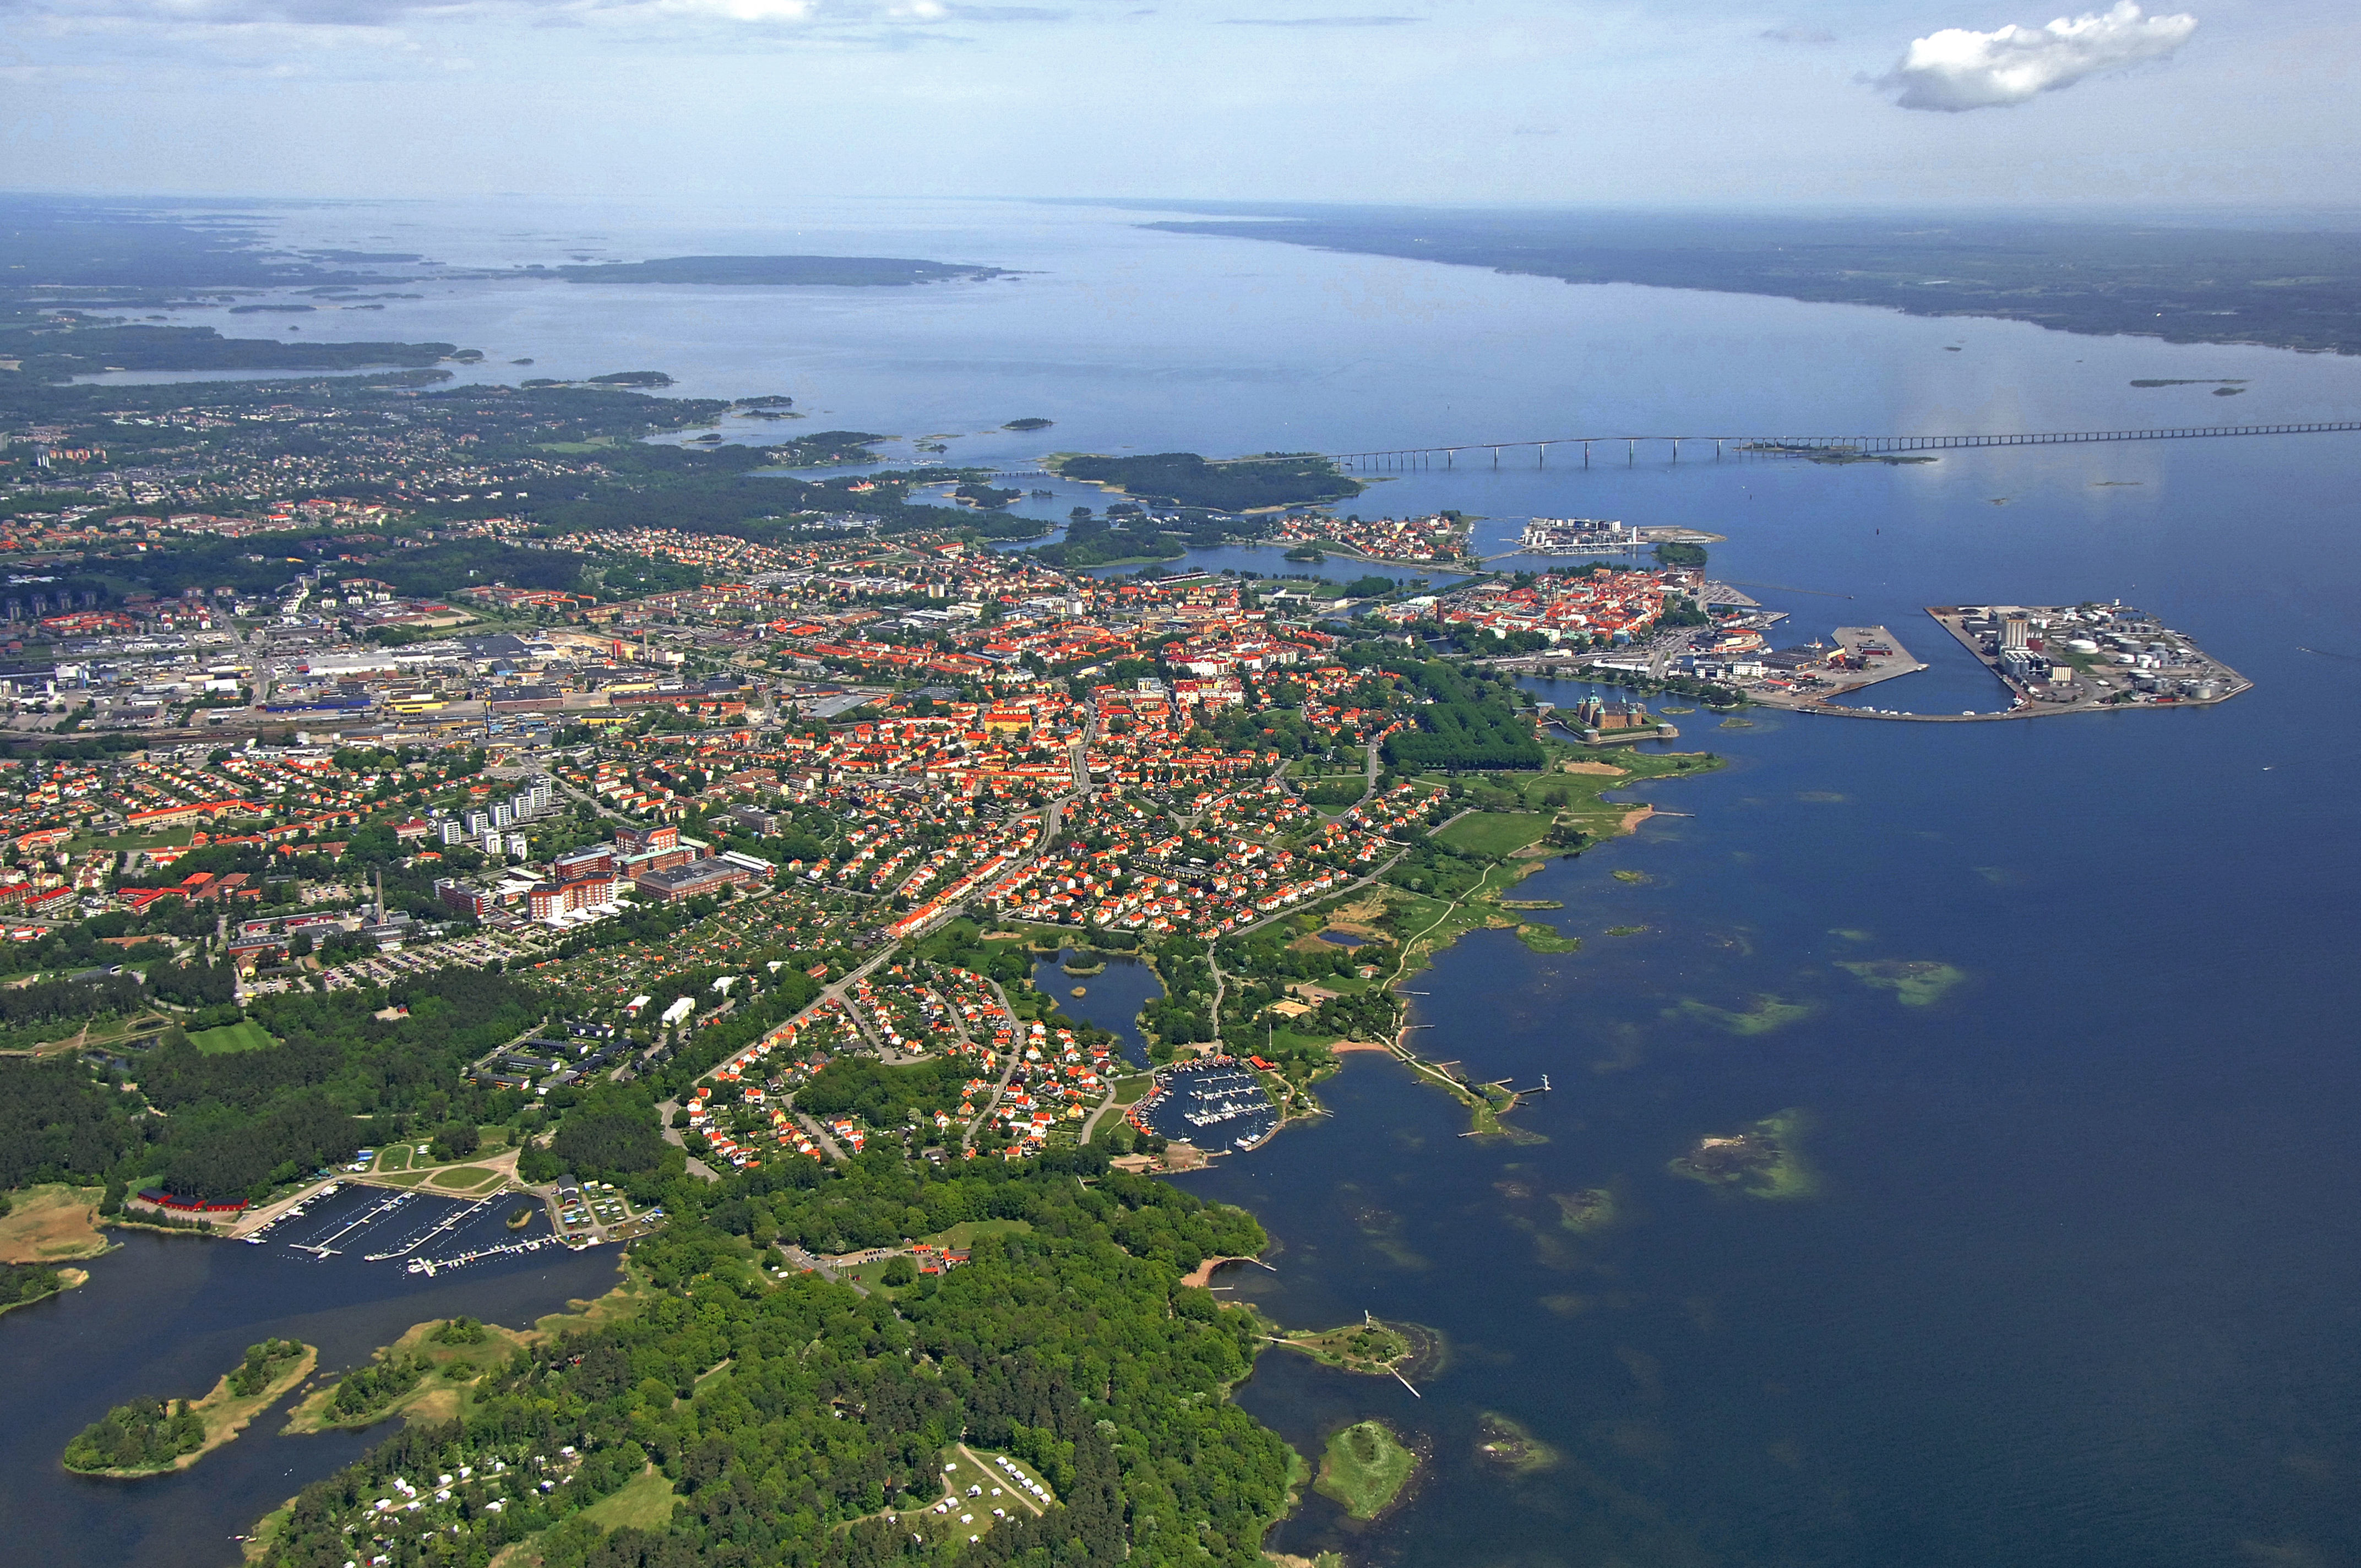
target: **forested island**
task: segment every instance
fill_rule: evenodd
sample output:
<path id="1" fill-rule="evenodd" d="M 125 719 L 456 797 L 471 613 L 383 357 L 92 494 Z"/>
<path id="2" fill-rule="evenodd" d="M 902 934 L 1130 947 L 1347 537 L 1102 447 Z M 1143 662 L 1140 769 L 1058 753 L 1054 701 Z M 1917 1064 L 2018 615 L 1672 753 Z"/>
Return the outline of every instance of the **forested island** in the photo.
<path id="1" fill-rule="evenodd" d="M 1135 504 L 1116 503 L 1101 518 L 1086 508 L 1075 508 L 1062 540 L 1037 547 L 1030 554 L 1050 565 L 1071 569 L 1144 564 L 1181 559 L 1189 548 L 1206 548 L 1268 538 L 1271 529 L 1267 520 L 1222 515 L 1195 508 L 1160 516 Z"/>
<path id="2" fill-rule="evenodd" d="M 199 1400 L 142 1398 L 114 1408 L 67 1443 L 61 1460 L 66 1468 L 83 1474 L 131 1478 L 184 1468 L 239 1434 L 258 1412 L 310 1374 L 316 1362 L 316 1349 L 289 1339 L 275 1339 L 249 1346 L 240 1365 L 225 1376 L 211 1392 Z"/>
<path id="3" fill-rule="evenodd" d="M 1328 501 L 1357 495 L 1364 487 L 1337 470 L 1328 459 L 1313 455 L 1268 455 L 1251 460 L 1213 462 L 1193 452 L 1125 456 L 1068 454 L 1048 459 L 1044 466 L 1065 477 L 1100 484 L 1144 500 L 1235 512 Z"/>
<path id="4" fill-rule="evenodd" d="M 1148 223 L 1150 229 L 1291 244 L 1555 278 L 1573 283 L 1625 283 L 1881 306 L 1917 315 L 1996 316 L 2079 334 L 2149 335 L 2178 343 L 2251 343 L 2312 351 L 2361 353 L 2361 236 L 2345 232 L 1973 217 L 1845 218 L 1613 212 L 1455 211 L 1396 207 L 1302 209 L 1277 203 L 1157 203 L 1158 209 L 1205 212 L 1206 218 Z"/>
<path id="5" fill-rule="evenodd" d="M 77 376 L 113 370 L 164 371 L 168 370 L 348 371 L 382 367 L 428 367 L 458 354 L 456 346 L 448 343 L 328 342 L 222 337 L 214 328 L 118 324 L 102 318 L 49 316 L 12 322 L 0 315 L 0 381 L 64 382 Z"/>

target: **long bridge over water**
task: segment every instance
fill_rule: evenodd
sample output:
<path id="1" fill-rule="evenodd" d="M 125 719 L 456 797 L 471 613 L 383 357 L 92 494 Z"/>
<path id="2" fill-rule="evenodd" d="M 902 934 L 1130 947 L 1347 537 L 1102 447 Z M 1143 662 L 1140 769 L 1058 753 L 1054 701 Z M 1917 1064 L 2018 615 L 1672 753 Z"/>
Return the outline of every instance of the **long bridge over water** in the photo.
<path id="1" fill-rule="evenodd" d="M 1552 448 L 1580 448 L 1583 466 L 1591 466 L 1594 447 L 1624 446 L 1628 464 L 1635 463 L 1640 446 L 1669 446 L 1672 462 L 1679 462 L 1684 444 L 1697 449 L 1710 445 L 1717 459 L 1730 451 L 1752 456 L 1852 459 L 1959 449 L 2361 432 L 2361 419 L 2240 425 L 2189 426 L 2147 429 L 1975 434 L 1900 434 L 1834 436 L 1777 436 L 1715 434 L 1642 434 L 1575 435 L 1530 440 L 1463 442 L 1458 444 L 1316 455 L 1349 471 L 1363 472 L 1455 466 L 1461 455 L 1499 467 L 1505 455 L 1532 453 L 1538 466 L 1545 466 Z M 1275 454 L 1218 460 L 1231 465 L 1297 460 L 1307 454 Z"/>

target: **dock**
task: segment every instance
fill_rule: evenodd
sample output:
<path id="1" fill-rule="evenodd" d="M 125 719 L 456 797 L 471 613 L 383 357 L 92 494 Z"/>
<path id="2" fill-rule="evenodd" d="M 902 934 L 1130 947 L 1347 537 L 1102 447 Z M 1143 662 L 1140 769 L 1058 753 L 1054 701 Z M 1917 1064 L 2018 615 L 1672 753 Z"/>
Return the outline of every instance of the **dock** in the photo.
<path id="1" fill-rule="evenodd" d="M 1798 710 L 1817 710 L 1823 705 L 1882 683 L 1923 671 L 1930 666 L 1909 652 L 1888 627 L 1876 625 L 1837 627 L 1832 634 L 1836 646 L 1824 660 L 1795 673 L 1812 675 L 1812 685 L 1784 691 L 1748 690 L 1749 700 L 1769 707 Z"/>

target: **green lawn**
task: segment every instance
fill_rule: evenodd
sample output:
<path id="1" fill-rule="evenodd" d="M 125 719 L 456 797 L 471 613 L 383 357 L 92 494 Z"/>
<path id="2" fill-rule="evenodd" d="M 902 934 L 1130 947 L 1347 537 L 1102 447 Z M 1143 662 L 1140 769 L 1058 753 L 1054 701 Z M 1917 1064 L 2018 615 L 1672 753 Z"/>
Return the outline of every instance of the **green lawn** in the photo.
<path id="1" fill-rule="evenodd" d="M 203 1054 L 225 1054 L 270 1048 L 280 1042 L 252 1019 L 243 1019 L 236 1024 L 193 1033 L 189 1036 L 191 1042 Z"/>
<path id="2" fill-rule="evenodd" d="M 1451 848 L 1495 857 L 1504 856 L 1540 841 L 1551 826 L 1551 818 L 1544 814 L 1519 812 L 1484 812 L 1464 817 L 1444 829 L 1437 837 Z"/>
<path id="3" fill-rule="evenodd" d="M 1320 1465 L 1314 1489 L 1342 1504 L 1352 1518 L 1364 1520 L 1375 1517 L 1394 1500 L 1417 1467 L 1417 1456 L 1382 1422 L 1371 1419 L 1348 1427 L 1331 1437 Z"/>
<path id="4" fill-rule="evenodd" d="M 642 1475 L 583 1511 L 582 1517 L 608 1532 L 625 1528 L 661 1532 L 668 1522 L 677 1501 L 669 1479 L 651 1465 Z"/>
<path id="5" fill-rule="evenodd" d="M 1020 1219 L 992 1219 L 981 1221 L 963 1222 L 926 1239 L 934 1245 L 958 1249 L 970 1248 L 977 1239 L 991 1235 L 1004 1235 L 1028 1233 L 1032 1228 L 1029 1222 Z"/>

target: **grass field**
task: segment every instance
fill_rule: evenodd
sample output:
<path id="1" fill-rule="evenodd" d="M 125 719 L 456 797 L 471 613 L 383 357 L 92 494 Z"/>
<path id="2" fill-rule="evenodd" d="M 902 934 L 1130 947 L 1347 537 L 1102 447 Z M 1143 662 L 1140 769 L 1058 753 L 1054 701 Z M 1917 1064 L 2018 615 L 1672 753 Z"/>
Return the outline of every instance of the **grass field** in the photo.
<path id="1" fill-rule="evenodd" d="M 1029 1233 L 1032 1227 L 1029 1222 L 1020 1219 L 993 1219 L 981 1221 L 963 1222 L 926 1239 L 934 1245 L 954 1248 L 965 1248 L 972 1245 L 975 1241 L 985 1236 L 1015 1234 Z"/>
<path id="2" fill-rule="evenodd" d="M 1441 831 L 1436 838 L 1452 848 L 1491 856 L 1504 856 L 1540 841 L 1551 826 L 1551 818 L 1544 814 L 1520 812 L 1484 812 L 1461 818 Z"/>
<path id="3" fill-rule="evenodd" d="M 651 1464 L 640 1476 L 583 1511 L 582 1517 L 608 1532 L 625 1528 L 661 1532 L 670 1519 L 677 1501 L 671 1481 Z"/>
<path id="4" fill-rule="evenodd" d="M 462 1166 L 435 1170 L 427 1179 L 426 1184 L 437 1188 L 459 1190 L 471 1190 L 484 1187 L 501 1179 L 500 1171 L 482 1167 Z"/>
<path id="5" fill-rule="evenodd" d="M 1344 1506 L 1351 1518 L 1367 1520 L 1377 1516 L 1396 1499 L 1415 1471 L 1419 1459 L 1383 1422 L 1372 1420 L 1348 1426 L 1331 1438 L 1322 1460 L 1314 1489 Z"/>
<path id="6" fill-rule="evenodd" d="M 445 1321 L 437 1319 L 415 1324 L 392 1345 L 379 1353 L 379 1360 L 423 1358 L 432 1369 L 415 1385 L 386 1405 L 358 1417 L 340 1418 L 332 1404 L 342 1376 L 326 1379 L 291 1410 L 282 1432 L 304 1433 L 340 1429 L 360 1430 L 400 1413 L 419 1420 L 448 1420 L 470 1407 L 475 1393 L 471 1386 L 483 1373 L 505 1367 L 517 1347 L 529 1343 L 529 1336 L 496 1324 L 485 1324 L 485 1337 L 476 1343 L 454 1345 L 433 1341 L 431 1334 Z"/>
<path id="7" fill-rule="evenodd" d="M 12 1212 L 0 1218 L 0 1263 L 55 1263 L 94 1256 L 110 1249 L 110 1244 L 93 1223 L 100 1190 L 53 1184 L 25 1189 L 10 1194 Z"/>
<path id="8" fill-rule="evenodd" d="M 225 1054 L 270 1048 L 280 1043 L 259 1025 L 250 1019 L 244 1019 L 236 1024 L 192 1033 L 188 1037 L 202 1054 Z"/>
<path id="9" fill-rule="evenodd" d="M 1019 1519 L 1044 1511 L 1042 1506 L 1010 1484 L 988 1451 L 967 1452 L 956 1445 L 940 1452 L 939 1473 L 946 1489 L 950 1507 L 939 1515 L 931 1505 L 924 1510 L 899 1516 L 898 1522 L 936 1544 L 963 1545 L 971 1538 L 986 1534 L 997 1521 L 992 1512 L 997 1507 L 1008 1517 Z M 966 1496 L 969 1486 L 978 1487 L 982 1495 L 972 1498 Z M 1029 1467 L 1020 1466 L 1024 1473 L 1038 1481 Z"/>

